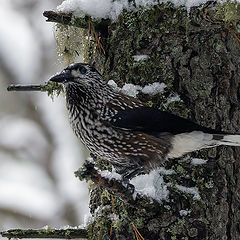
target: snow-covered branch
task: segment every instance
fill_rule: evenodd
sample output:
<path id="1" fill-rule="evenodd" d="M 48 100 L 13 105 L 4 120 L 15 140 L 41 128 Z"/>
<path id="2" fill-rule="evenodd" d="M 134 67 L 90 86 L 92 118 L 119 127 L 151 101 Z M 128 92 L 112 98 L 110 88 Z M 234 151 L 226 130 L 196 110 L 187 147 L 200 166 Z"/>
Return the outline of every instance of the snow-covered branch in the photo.
<path id="1" fill-rule="evenodd" d="M 89 162 L 86 162 L 83 167 L 79 170 L 75 172 L 75 175 L 81 179 L 79 180 L 92 180 L 95 184 L 100 185 L 109 190 L 115 192 L 113 193 L 124 201 L 131 205 L 135 205 L 136 207 L 136 200 L 140 198 L 139 197 L 138 194 L 135 200 L 131 191 L 131 190 L 124 186 L 122 182 L 114 178 L 104 177 L 101 174 L 94 166 L 95 165 Z"/>

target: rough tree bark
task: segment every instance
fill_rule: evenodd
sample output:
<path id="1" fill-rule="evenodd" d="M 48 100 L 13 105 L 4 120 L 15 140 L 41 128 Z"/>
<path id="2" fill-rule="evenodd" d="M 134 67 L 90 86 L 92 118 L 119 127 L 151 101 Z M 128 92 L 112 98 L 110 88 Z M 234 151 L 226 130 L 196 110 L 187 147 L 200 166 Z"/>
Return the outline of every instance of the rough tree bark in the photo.
<path id="1" fill-rule="evenodd" d="M 160 108 L 192 120 L 202 125 L 231 132 L 239 132 L 240 114 L 239 109 L 240 85 L 240 47 L 239 40 L 232 24 L 226 24 L 220 16 L 219 6 L 212 2 L 203 6 L 191 8 L 189 13 L 182 7 L 175 8 L 171 3 L 160 4 L 149 9 L 143 9 L 133 12 L 123 12 L 115 23 L 106 22 L 96 30 L 106 53 L 105 56 L 100 50 L 96 51 L 97 46 L 88 48 L 88 62 L 93 63 L 104 75 L 106 81 L 113 79 L 120 87 L 125 83 L 131 83 L 143 86 L 158 81 L 167 84 L 167 91 L 160 95 L 154 96 L 139 94 L 138 97 L 152 106 Z M 164 177 L 165 181 L 190 187 L 198 188 L 201 198 L 197 200 L 191 195 L 170 187 L 170 194 L 169 201 L 159 204 L 146 198 L 139 200 L 134 204 L 130 204 L 123 200 L 110 187 L 106 189 L 102 183 L 91 185 L 90 204 L 91 211 L 95 216 L 94 220 L 88 227 L 89 239 L 135 239 L 135 234 L 132 223 L 134 224 L 145 239 L 189 239 L 196 240 L 205 239 L 212 240 L 221 239 L 236 240 L 240 238 L 240 173 L 240 148 L 221 147 L 213 149 L 200 151 L 190 155 L 208 160 L 207 165 L 193 166 L 188 162 L 179 160 L 167 162 L 165 168 L 175 169 L 176 174 Z M 169 96 L 173 96 L 176 92 L 183 101 L 166 104 Z M 135 62 L 132 56 L 146 54 L 150 57 L 143 61 Z M 190 210 L 186 216 L 181 216 L 180 210 Z M 76 25 L 76 21 L 71 20 L 63 23 Z M 75 174 L 81 177 L 84 171 L 81 170 Z"/>
<path id="2" fill-rule="evenodd" d="M 52 12 L 46 12 L 45 16 L 51 21 L 66 25 L 72 25 L 87 28 L 92 24 L 96 26 L 95 30 L 91 28 L 92 32 L 96 31 L 106 54 L 104 54 L 96 40 L 87 45 L 87 61 L 95 65 L 103 74 L 106 80 L 113 79 L 120 87 L 125 83 L 131 83 L 143 86 L 155 82 L 163 82 L 167 85 L 166 92 L 153 96 L 141 94 L 137 95 L 143 101 L 148 102 L 150 106 L 157 107 L 194 121 L 204 126 L 231 132 L 240 132 L 240 114 L 239 110 L 240 86 L 240 45 L 234 23 L 224 19 L 224 12 L 218 4 L 212 2 L 199 7 L 192 7 L 189 13 L 182 7 L 175 7 L 169 3 L 160 4 L 148 9 L 142 9 L 132 12 L 123 12 L 116 22 L 104 21 L 90 22 L 89 18 L 78 19 L 72 14 L 59 15 Z M 88 226 L 89 239 L 136 239 L 135 226 L 145 239 L 167 239 L 215 240 L 219 239 L 236 240 L 240 238 L 240 154 L 240 148 L 220 147 L 210 150 L 202 150 L 190 156 L 209 160 L 205 165 L 193 166 L 187 161 L 177 160 L 167 162 L 165 168 L 175 170 L 176 174 L 164 176 L 164 180 L 173 184 L 169 188 L 170 193 L 169 200 L 160 204 L 145 198 L 137 198 L 135 202 L 125 193 L 115 184 L 108 184 L 100 179 L 98 175 L 92 172 L 88 165 L 76 173 L 81 179 L 90 177 L 94 182 L 91 186 L 90 201 L 90 209 L 95 218 Z M 201 199 L 197 200 L 190 194 L 179 191 L 174 184 L 197 188 L 200 194 Z M 180 97 L 181 101 L 169 103 L 167 99 L 177 93 Z M 142 61 L 134 61 L 133 56 L 145 54 L 150 57 Z M 105 167 L 101 160 L 95 159 L 99 167 Z M 188 210 L 187 214 L 180 214 L 180 210 Z M 68 53 L 68 45 L 63 50 Z M 236 21 L 240 20 L 233 17 Z"/>

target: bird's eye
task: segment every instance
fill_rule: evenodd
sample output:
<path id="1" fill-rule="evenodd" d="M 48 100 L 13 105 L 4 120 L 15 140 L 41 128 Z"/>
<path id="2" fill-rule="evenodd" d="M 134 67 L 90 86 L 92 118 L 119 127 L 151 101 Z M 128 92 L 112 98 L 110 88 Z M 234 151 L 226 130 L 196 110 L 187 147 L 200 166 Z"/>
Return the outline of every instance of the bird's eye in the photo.
<path id="1" fill-rule="evenodd" d="M 82 67 L 78 70 L 82 73 L 80 74 L 85 74 L 87 71 L 85 67 Z"/>

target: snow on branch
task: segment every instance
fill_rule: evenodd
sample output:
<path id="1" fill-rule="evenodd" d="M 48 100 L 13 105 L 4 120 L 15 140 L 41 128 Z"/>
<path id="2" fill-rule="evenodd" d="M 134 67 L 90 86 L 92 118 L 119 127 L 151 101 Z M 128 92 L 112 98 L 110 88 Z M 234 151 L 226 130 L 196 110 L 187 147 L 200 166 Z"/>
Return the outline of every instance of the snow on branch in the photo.
<path id="1" fill-rule="evenodd" d="M 14 238 L 47 238 L 54 239 L 52 238 L 59 239 L 74 239 L 79 238 L 84 239 L 88 239 L 87 229 L 73 228 L 69 228 L 67 229 L 35 229 L 37 230 L 29 229 L 24 230 L 22 229 L 12 229 L 7 231 L 1 232 L 0 233 L 1 236 L 9 239 Z"/>
<path id="2" fill-rule="evenodd" d="M 136 199 L 134 199 L 131 190 L 123 186 L 122 182 L 117 180 L 113 178 L 103 177 L 100 172 L 96 169 L 93 163 L 87 162 L 86 162 L 83 167 L 79 170 L 75 172 L 76 177 L 77 177 L 81 180 L 85 179 L 86 180 L 92 180 L 95 184 L 100 185 L 109 190 L 112 191 L 120 198 L 124 201 L 131 205 L 135 205 L 136 203 Z"/>

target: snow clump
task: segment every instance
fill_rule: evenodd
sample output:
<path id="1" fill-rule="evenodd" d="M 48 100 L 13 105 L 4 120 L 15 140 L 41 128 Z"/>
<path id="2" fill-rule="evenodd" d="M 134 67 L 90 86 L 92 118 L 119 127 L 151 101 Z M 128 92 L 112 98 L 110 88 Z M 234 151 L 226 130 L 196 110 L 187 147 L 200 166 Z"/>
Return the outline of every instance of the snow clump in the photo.
<path id="1" fill-rule="evenodd" d="M 66 12 L 74 12 L 75 15 L 81 17 L 85 14 L 90 16 L 94 18 L 103 18 L 107 19 L 108 18 L 114 21 L 116 21 L 118 16 L 124 9 L 129 11 L 142 6 L 147 7 L 145 8 L 150 7 L 159 3 L 157 0 L 137 0 L 135 1 L 136 7 L 133 6 L 133 3 L 129 3 L 128 0 L 114 0 L 116 1 L 108 0 L 90 0 L 92 1 L 86 0 L 65 0 L 61 5 L 57 7 L 58 12 L 59 11 Z"/>
<path id="2" fill-rule="evenodd" d="M 58 11 L 67 12 L 73 12 L 75 16 L 80 17 L 84 17 L 82 16 L 88 15 L 94 18 L 98 18 L 111 19 L 112 21 L 116 21 L 118 17 L 123 10 L 132 11 L 137 10 L 141 7 L 144 7 L 146 9 L 150 8 L 156 4 L 167 2 L 163 0 L 135 0 L 134 3 L 127 0 L 88 0 L 65 0 L 57 8 Z M 209 0 L 170 0 L 176 7 L 181 6 L 185 6 L 188 11 L 194 6 L 198 6 L 207 2 Z"/>
<path id="3" fill-rule="evenodd" d="M 167 183 L 165 183 L 162 175 L 160 175 L 160 171 L 161 170 L 157 169 L 156 170 L 152 170 L 149 174 L 139 175 L 130 180 L 130 183 L 134 185 L 135 189 L 134 195 L 136 196 L 137 194 L 151 198 L 159 202 L 160 203 L 162 203 L 162 201 L 168 201 L 169 193 L 168 186 L 171 186 Z"/>
<path id="4" fill-rule="evenodd" d="M 154 95 L 163 93 L 166 87 L 166 84 L 164 83 L 155 82 L 142 87 L 138 85 L 130 84 L 124 84 L 122 88 L 119 88 L 116 83 L 112 80 L 111 79 L 108 83 L 115 91 L 124 93 L 125 94 L 129 96 L 136 97 L 139 92 L 141 92 L 144 94 Z"/>

